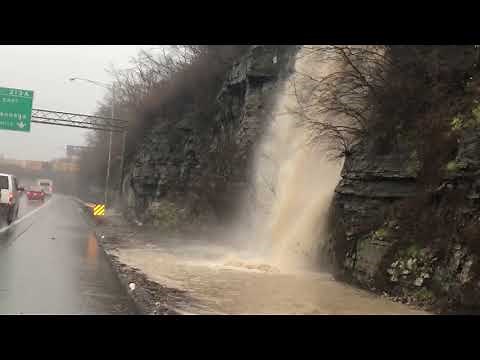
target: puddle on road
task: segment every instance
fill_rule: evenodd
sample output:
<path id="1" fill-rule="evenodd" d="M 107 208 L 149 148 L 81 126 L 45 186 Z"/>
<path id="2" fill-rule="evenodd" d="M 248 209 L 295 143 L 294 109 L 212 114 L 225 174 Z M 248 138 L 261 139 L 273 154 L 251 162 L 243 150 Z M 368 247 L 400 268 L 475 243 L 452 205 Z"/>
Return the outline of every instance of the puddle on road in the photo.
<path id="1" fill-rule="evenodd" d="M 186 291 L 197 303 L 187 304 L 180 302 L 168 305 L 190 313 L 253 314 L 421 314 L 422 312 L 335 281 L 330 274 L 309 272 L 285 273 L 265 263 L 222 257 L 218 248 L 210 257 L 195 258 L 192 254 L 198 251 L 186 246 L 181 248 L 176 248 L 174 253 L 161 248 L 153 249 L 122 249 L 116 252 L 120 261 L 139 269 L 156 282 L 168 287 Z"/>

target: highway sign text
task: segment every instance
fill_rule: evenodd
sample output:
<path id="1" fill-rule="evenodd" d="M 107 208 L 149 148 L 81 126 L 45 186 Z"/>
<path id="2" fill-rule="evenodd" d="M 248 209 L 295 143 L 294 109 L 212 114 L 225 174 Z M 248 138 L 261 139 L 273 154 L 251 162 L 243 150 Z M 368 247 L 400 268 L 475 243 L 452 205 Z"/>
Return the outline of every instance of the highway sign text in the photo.
<path id="1" fill-rule="evenodd" d="M 18 131 L 29 132 L 30 130 L 32 109 L 33 97 L 33 91 L 27 90 L 0 87 L 0 129 Z"/>

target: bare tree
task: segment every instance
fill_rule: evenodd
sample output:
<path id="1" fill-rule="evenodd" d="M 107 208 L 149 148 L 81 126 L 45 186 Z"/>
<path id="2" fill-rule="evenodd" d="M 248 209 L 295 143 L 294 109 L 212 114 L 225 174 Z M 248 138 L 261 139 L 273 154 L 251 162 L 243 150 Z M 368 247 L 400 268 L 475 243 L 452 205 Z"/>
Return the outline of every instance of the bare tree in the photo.
<path id="1" fill-rule="evenodd" d="M 198 114 L 205 113 L 204 117 L 208 117 L 208 109 L 214 105 L 216 95 L 223 81 L 223 74 L 231 61 L 238 53 L 240 47 L 201 45 L 177 45 L 168 47 L 156 47 L 146 51 L 141 51 L 138 56 L 132 59 L 130 68 L 124 69 L 111 68 L 109 72 L 113 76 L 116 93 L 115 98 L 116 116 L 129 121 L 129 128 L 127 142 L 127 154 L 134 153 L 138 144 L 152 126 L 159 121 L 174 123 L 182 118 L 183 114 L 195 108 Z M 84 154 L 82 164 L 86 174 L 91 174 L 96 169 L 96 177 L 101 180 L 106 160 L 101 157 L 92 160 L 89 154 Z M 89 146 L 97 149 L 97 153 L 103 154 L 108 141 L 105 134 L 99 131 L 88 137 Z M 110 91 L 99 105 L 97 114 L 109 117 L 112 104 L 112 95 Z M 122 137 L 114 135 L 113 140 L 113 154 L 120 154 L 122 145 Z M 118 169 L 115 158 L 111 169 Z"/>
<path id="2" fill-rule="evenodd" d="M 430 144 L 435 137 L 442 139 L 449 129 L 447 125 L 454 116 L 471 112 L 474 98 L 478 92 L 475 83 L 479 80 L 473 75 L 477 73 L 478 49 L 473 46 L 366 46 L 304 46 L 297 61 L 297 73 L 293 80 L 292 88 L 298 103 L 290 111 L 298 115 L 301 125 L 310 128 L 314 142 L 327 142 L 340 157 L 349 153 L 353 143 L 368 137 L 382 151 L 391 151 L 393 146 L 404 140 L 404 134 L 416 130 L 419 150 L 432 148 Z M 428 154 L 421 161 L 428 163 Z"/>
<path id="3" fill-rule="evenodd" d="M 375 108 L 380 100 L 376 89 L 382 86 L 385 80 L 385 73 L 389 63 L 384 46 L 306 46 L 300 51 L 297 61 L 297 70 L 291 82 L 290 87 L 297 101 L 294 107 L 288 110 L 297 115 L 300 120 L 300 124 L 307 127 L 311 130 L 313 142 L 326 141 L 337 156 L 342 156 L 348 153 L 353 143 L 369 131 L 369 121 Z"/>

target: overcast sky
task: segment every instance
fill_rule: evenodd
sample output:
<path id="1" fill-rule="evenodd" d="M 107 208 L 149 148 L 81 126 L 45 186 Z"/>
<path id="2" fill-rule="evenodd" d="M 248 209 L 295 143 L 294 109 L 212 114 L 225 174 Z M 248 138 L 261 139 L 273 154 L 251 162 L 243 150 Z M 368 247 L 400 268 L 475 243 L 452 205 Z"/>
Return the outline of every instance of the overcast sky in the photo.
<path id="1" fill-rule="evenodd" d="M 108 83 L 112 80 L 106 70 L 112 65 L 119 69 L 129 67 L 129 61 L 142 49 L 147 49 L 153 47 L 146 45 L 139 46 L 129 45 L 122 46 L 116 45 L 96 45 L 92 46 L 66 45 L 22 45 L 18 46 L 0 45 L 0 87 L 7 87 L 34 90 L 33 108 L 91 114 L 96 110 L 97 102 L 101 101 L 107 90 L 85 82 L 71 82 L 67 79 L 74 77 L 81 77 Z M 89 130 L 31 123 L 31 133 L 0 130 L 0 153 L 10 158 L 38 160 L 47 160 L 64 156 L 64 148 L 66 144 L 75 145 L 84 145 L 85 132 Z"/>

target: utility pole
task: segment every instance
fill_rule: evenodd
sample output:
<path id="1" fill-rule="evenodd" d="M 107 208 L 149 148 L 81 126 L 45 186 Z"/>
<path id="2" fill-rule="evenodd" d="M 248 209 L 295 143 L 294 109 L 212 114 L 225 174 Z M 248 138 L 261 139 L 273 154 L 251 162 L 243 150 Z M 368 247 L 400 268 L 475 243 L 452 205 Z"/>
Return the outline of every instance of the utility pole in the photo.
<path id="1" fill-rule="evenodd" d="M 109 189 L 110 171 L 111 158 L 112 146 L 112 141 L 113 133 L 111 130 L 109 133 L 109 143 L 108 156 L 107 169 L 106 178 L 105 193 L 105 197 L 104 204 L 105 202 L 105 207 L 108 208 L 107 203 L 108 205 L 108 193 Z M 116 100 L 115 95 L 115 86 L 114 83 L 111 87 L 112 93 L 112 99 L 111 112 L 112 122 L 115 118 L 115 104 Z"/>
<path id="2" fill-rule="evenodd" d="M 69 79 L 71 81 L 79 80 L 88 82 L 107 89 L 112 91 L 112 95 L 111 116 L 113 122 L 115 119 L 115 102 L 116 104 L 115 84 L 109 85 L 101 82 L 83 78 L 74 77 Z M 108 156 L 106 178 L 104 199 L 105 207 L 107 207 L 108 199 L 108 193 L 109 189 L 111 160 L 112 146 L 112 141 L 113 133 L 111 130 L 109 133 L 109 141 Z M 123 151 L 122 158 L 122 162 L 121 175 L 123 178 L 123 165 L 124 149 Z"/>
<path id="3" fill-rule="evenodd" d="M 122 146 L 122 150 L 120 170 L 120 198 L 123 194 L 123 190 L 124 172 L 125 161 L 126 143 L 127 132 L 126 129 L 123 133 Z"/>

